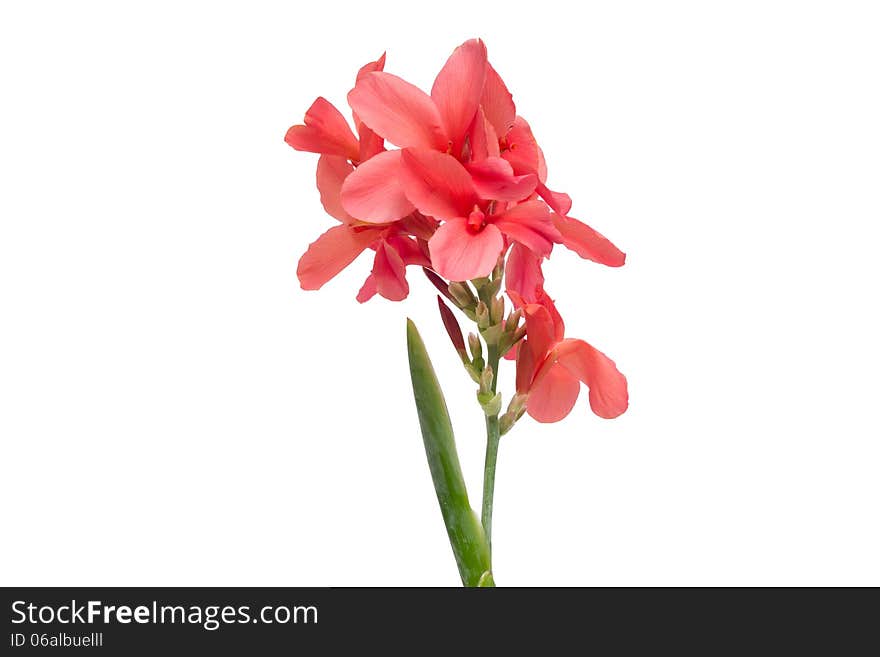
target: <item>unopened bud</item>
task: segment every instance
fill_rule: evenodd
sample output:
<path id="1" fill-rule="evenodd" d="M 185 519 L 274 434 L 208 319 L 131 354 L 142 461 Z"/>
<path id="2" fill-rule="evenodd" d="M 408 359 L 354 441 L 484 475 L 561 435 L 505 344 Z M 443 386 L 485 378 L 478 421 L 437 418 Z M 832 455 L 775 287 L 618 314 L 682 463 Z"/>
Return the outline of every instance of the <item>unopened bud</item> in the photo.
<path id="1" fill-rule="evenodd" d="M 463 309 L 473 309 L 476 304 L 476 300 L 467 283 L 457 282 L 453 282 L 448 285 L 448 291 L 450 295 L 459 306 Z"/>
<path id="2" fill-rule="evenodd" d="M 509 315 L 505 323 L 505 331 L 513 333 L 518 327 L 518 325 L 522 316 L 522 309 L 517 309 Z"/>
<path id="3" fill-rule="evenodd" d="M 482 344 L 478 336 L 471 332 L 468 336 L 468 343 L 472 359 L 475 360 L 480 359 L 482 355 Z"/>
<path id="4" fill-rule="evenodd" d="M 507 414 L 511 415 L 514 421 L 518 420 L 526 410 L 526 406 L 528 394 L 516 393 L 511 400 L 510 404 L 508 405 Z"/>
<path id="5" fill-rule="evenodd" d="M 499 421 L 499 425 L 500 435 L 504 435 L 515 425 L 516 420 L 510 413 L 506 413 L 500 417 Z"/>
<path id="6" fill-rule="evenodd" d="M 491 276 L 493 281 L 500 281 L 504 274 L 504 262 L 505 264 L 503 253 L 496 263 L 495 267 L 492 272 Z"/>
<path id="7" fill-rule="evenodd" d="M 480 330 L 484 330 L 489 327 L 490 323 L 491 323 L 489 309 L 483 301 L 480 301 L 477 305 L 475 312 L 477 324 Z"/>
<path id="8" fill-rule="evenodd" d="M 497 297 L 492 299 L 490 307 L 490 320 L 492 325 L 503 323 L 505 308 L 504 297 Z"/>
<path id="9" fill-rule="evenodd" d="M 491 391 L 494 378 L 494 373 L 491 366 L 486 366 L 482 372 L 480 379 L 480 393 L 483 394 L 487 393 L 494 394 Z"/>

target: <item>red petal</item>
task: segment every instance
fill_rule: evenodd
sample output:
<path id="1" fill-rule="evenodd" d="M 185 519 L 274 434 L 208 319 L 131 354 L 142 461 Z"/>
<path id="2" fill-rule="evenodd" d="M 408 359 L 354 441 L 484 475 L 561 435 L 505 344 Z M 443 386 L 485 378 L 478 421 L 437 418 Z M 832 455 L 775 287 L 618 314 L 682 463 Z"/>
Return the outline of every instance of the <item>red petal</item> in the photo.
<path id="1" fill-rule="evenodd" d="M 543 183 L 539 183 L 536 188 L 537 192 L 555 212 L 561 215 L 567 215 L 571 208 L 572 204 L 571 198 L 567 194 L 553 191 L 546 187 Z"/>
<path id="2" fill-rule="evenodd" d="M 468 215 L 477 200 L 471 177 L 467 170 L 452 156 L 432 150 L 408 148 L 403 150 L 400 178 L 403 189 L 407 197 L 420 212 L 438 218 L 449 219 Z"/>
<path id="3" fill-rule="evenodd" d="M 345 157 L 351 159 L 357 159 L 359 151 L 359 145 L 347 122 L 340 112 L 330 103 L 325 99 L 319 96 L 314 102 L 305 115 L 305 125 L 297 125 L 290 128 L 285 137 L 285 141 L 292 147 L 297 150 Z"/>
<path id="4" fill-rule="evenodd" d="M 487 119 L 482 107 L 479 107 L 469 130 L 470 146 L 470 157 L 468 159 L 472 162 L 478 162 L 489 157 L 500 157 L 499 143 L 497 134 L 493 126 Z"/>
<path id="5" fill-rule="evenodd" d="M 376 291 L 382 296 L 392 301 L 401 301 L 408 295 L 409 289 L 405 276 L 405 265 L 402 259 L 395 249 L 390 246 L 383 240 L 377 247 L 372 273 L 375 283 Z"/>
<path id="6" fill-rule="evenodd" d="M 316 176 L 317 185 L 320 195 L 321 202 L 326 212 L 333 217 L 344 223 L 352 223 L 357 221 L 347 213 L 342 206 L 341 197 L 341 190 L 344 180 L 354 171 L 354 167 L 350 164 L 346 158 L 339 156 L 322 155 L 318 161 Z"/>
<path id="7" fill-rule="evenodd" d="M 328 230 L 312 243 L 298 262 L 297 275 L 304 290 L 317 290 L 351 263 L 365 249 L 376 240 L 377 234 L 374 229 L 357 230 L 345 225 L 339 225 Z"/>
<path id="8" fill-rule="evenodd" d="M 521 394 L 528 393 L 532 385 L 537 368 L 544 356 L 543 354 L 536 355 L 535 350 L 529 346 L 528 341 L 518 343 L 515 347 L 517 348 L 516 361 L 516 391 Z"/>
<path id="9" fill-rule="evenodd" d="M 505 137 L 515 122 L 516 111 L 512 96 L 501 78 L 491 65 L 487 63 L 487 71 L 481 103 L 488 120 L 492 125 L 498 137 Z"/>
<path id="10" fill-rule="evenodd" d="M 352 216 L 363 221 L 373 223 L 383 223 L 400 219 L 413 211 L 414 207 L 407 199 L 400 184 L 399 177 L 401 151 L 385 151 L 361 164 L 345 180 L 342 186 L 341 197 L 343 208 Z"/>
<path id="11" fill-rule="evenodd" d="M 561 236 L 561 243 L 582 257 L 607 266 L 616 267 L 622 266 L 625 262 L 626 255 L 606 238 L 592 228 L 576 219 L 555 214 L 552 219 Z"/>
<path id="12" fill-rule="evenodd" d="M 540 157 L 538 145 L 528 123 L 518 115 L 506 136 L 507 149 L 502 153 L 502 157 L 510 162 L 516 174 L 538 173 Z"/>
<path id="13" fill-rule="evenodd" d="M 501 231 L 511 239 L 527 247 L 537 255 L 544 257 L 548 256 L 552 249 L 553 243 L 559 241 L 561 237 L 550 218 L 550 213 L 547 207 L 543 202 L 535 200 L 519 204 L 495 218 L 494 223 Z"/>
<path id="14" fill-rule="evenodd" d="M 538 180 L 534 174 L 527 174 L 520 176 L 515 176 L 511 165 L 501 157 L 485 157 L 484 159 L 470 163 L 467 168 L 472 177 L 473 183 L 478 195 L 484 199 L 507 201 L 519 201 L 528 197 L 534 192 Z"/>
<path id="15" fill-rule="evenodd" d="M 359 142 L 360 146 L 359 155 L 359 162 L 364 162 L 385 150 L 384 142 L 383 138 L 361 122 L 358 126 Z"/>
<path id="16" fill-rule="evenodd" d="M 364 303 L 372 298 L 377 292 L 374 274 L 370 273 L 356 296 L 356 300 L 360 303 Z"/>
<path id="17" fill-rule="evenodd" d="M 348 95 L 349 104 L 364 123 L 387 140 L 401 147 L 417 147 L 432 148 L 445 151 L 448 145 L 448 139 L 442 127 L 440 115 L 432 99 L 416 87 L 396 76 L 383 72 L 372 72 L 363 76 Z"/>
<path id="18" fill-rule="evenodd" d="M 550 353 L 557 343 L 556 328 L 553 318 L 547 308 L 538 304 L 528 304 L 523 307 L 526 329 L 526 340 L 538 360 L 542 360 L 546 355 Z"/>
<path id="19" fill-rule="evenodd" d="M 490 275 L 504 246 L 502 234 L 495 226 L 488 224 L 480 232 L 474 233 L 467 227 L 467 220 L 458 217 L 441 225 L 429 242 L 433 270 L 450 281 L 462 281 Z"/>
<path id="20" fill-rule="evenodd" d="M 564 368 L 557 364 L 553 364 L 541 372 L 530 391 L 527 400 L 527 413 L 538 422 L 549 423 L 560 421 L 568 415 L 574 406 L 579 394 L 580 382 Z"/>
<path id="21" fill-rule="evenodd" d="M 544 277 L 541 268 L 541 257 L 537 256 L 526 247 L 518 243 L 514 243 L 507 258 L 505 277 L 507 291 L 510 296 L 517 295 L 527 303 L 537 302 L 537 291 L 543 287 Z"/>
<path id="22" fill-rule="evenodd" d="M 386 53 L 383 53 L 378 60 L 368 63 L 359 69 L 355 80 L 358 81 L 363 77 L 372 72 L 383 71 L 386 59 Z"/>
<path id="23" fill-rule="evenodd" d="M 447 136 L 452 143 L 453 153 L 459 154 L 466 133 L 473 119 L 479 105 L 483 90 L 487 66 L 486 47 L 480 39 L 471 39 L 455 49 L 436 78 L 430 93 L 440 114 Z"/>
<path id="24" fill-rule="evenodd" d="M 569 372 L 587 385 L 590 389 L 589 396 L 591 408 L 596 415 L 609 419 L 616 417 L 623 413 L 628 408 L 628 394 L 626 378 L 617 368 L 614 362 L 604 354 L 582 340 L 566 339 L 558 346 L 558 362 Z"/>

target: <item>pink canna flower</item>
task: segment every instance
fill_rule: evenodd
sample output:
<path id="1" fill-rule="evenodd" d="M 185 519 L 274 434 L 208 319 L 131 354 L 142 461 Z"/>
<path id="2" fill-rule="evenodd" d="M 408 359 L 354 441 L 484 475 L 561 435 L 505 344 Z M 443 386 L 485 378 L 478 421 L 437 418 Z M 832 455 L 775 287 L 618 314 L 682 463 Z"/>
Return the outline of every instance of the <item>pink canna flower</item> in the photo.
<path id="1" fill-rule="evenodd" d="M 628 407 L 627 381 L 610 358 L 583 340 L 564 338 L 564 324 L 552 300 L 541 290 L 538 302 L 525 304 L 519 299 L 526 323 L 527 338 L 518 348 L 516 377 L 517 393 L 527 395 L 526 410 L 533 419 L 546 423 L 558 422 L 569 414 L 578 398 L 581 382 L 589 387 L 589 401 L 594 414 L 609 419 L 620 416 Z"/>

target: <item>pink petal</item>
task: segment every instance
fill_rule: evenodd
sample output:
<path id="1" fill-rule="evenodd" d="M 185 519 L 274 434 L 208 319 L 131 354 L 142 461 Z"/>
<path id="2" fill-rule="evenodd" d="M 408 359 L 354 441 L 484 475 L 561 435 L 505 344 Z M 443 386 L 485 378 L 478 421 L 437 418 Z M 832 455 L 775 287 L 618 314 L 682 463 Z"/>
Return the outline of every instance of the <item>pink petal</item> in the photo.
<path id="1" fill-rule="evenodd" d="M 526 341 L 530 346 L 539 361 L 551 352 L 557 343 L 554 320 L 547 308 L 538 304 L 528 304 L 522 307 L 526 328 Z"/>
<path id="2" fill-rule="evenodd" d="M 568 415 L 574 406 L 579 394 L 580 382 L 564 368 L 554 364 L 545 369 L 537 378 L 529 393 L 527 401 L 527 413 L 538 422 L 549 423 L 560 421 Z"/>
<path id="3" fill-rule="evenodd" d="M 409 287 L 405 277 L 405 265 L 402 259 L 395 249 L 390 246 L 383 240 L 377 246 L 372 273 L 376 291 L 382 296 L 392 301 L 401 301 L 408 295 Z"/>
<path id="4" fill-rule="evenodd" d="M 534 192 L 537 181 L 535 174 L 528 174 L 520 176 L 515 176 L 511 166 L 508 162 L 500 157 L 485 157 L 484 159 L 467 164 L 467 168 L 471 175 L 477 194 L 484 199 L 507 201 L 519 201 L 528 197 Z"/>
<path id="5" fill-rule="evenodd" d="M 559 192 L 555 192 L 546 187 L 543 183 L 539 183 L 536 188 L 537 192 L 555 212 L 561 215 L 567 215 L 571 208 L 572 204 L 571 198 L 567 194 Z"/>
<path id="6" fill-rule="evenodd" d="M 364 303 L 372 298 L 377 292 L 376 287 L 376 283 L 374 275 L 370 273 L 356 296 L 356 300 L 360 303 Z"/>
<path id="7" fill-rule="evenodd" d="M 479 162 L 489 157 L 500 157 L 500 151 L 498 137 L 493 126 L 486 117 L 482 107 L 479 107 L 469 130 L 469 136 L 470 150 L 469 157 L 463 157 L 463 161 Z"/>
<path id="8" fill-rule="evenodd" d="M 362 121 L 358 125 L 359 144 L 360 148 L 359 153 L 359 162 L 364 162 L 385 150 L 384 139 L 368 127 Z"/>
<path id="9" fill-rule="evenodd" d="M 446 135 L 452 143 L 452 153 L 458 155 L 462 146 L 465 134 L 471 124 L 480 102 L 486 77 L 487 61 L 486 47 L 480 39 L 471 39 L 455 49 L 436 78 L 431 91 L 431 95 L 441 116 Z"/>
<path id="10" fill-rule="evenodd" d="M 540 201 L 535 200 L 521 203 L 506 211 L 492 221 L 509 238 L 527 247 L 537 255 L 545 257 L 549 255 L 552 249 L 553 243 L 559 241 L 561 237 L 551 220 L 549 210 L 545 204 Z"/>
<path id="11" fill-rule="evenodd" d="M 477 199 L 470 173 L 453 156 L 433 150 L 409 148 L 402 150 L 402 164 L 400 172 L 400 181 L 406 196 L 419 211 L 427 215 L 445 219 L 466 216 L 472 210 Z"/>
<path id="12" fill-rule="evenodd" d="M 423 147 L 445 151 L 448 146 L 448 139 L 442 127 L 440 115 L 432 99 L 416 87 L 396 76 L 383 72 L 373 72 L 362 76 L 348 96 L 349 104 L 364 123 L 387 140 L 401 147 Z"/>
<path id="13" fill-rule="evenodd" d="M 518 243 L 514 243 L 507 258 L 505 277 L 507 291 L 510 296 L 517 295 L 527 303 L 537 302 L 537 291 L 543 287 L 544 277 L 541 268 L 541 257 L 536 255 L 526 247 Z"/>
<path id="14" fill-rule="evenodd" d="M 346 158 L 339 156 L 322 155 L 318 161 L 316 179 L 322 205 L 328 214 L 342 222 L 349 224 L 357 221 L 347 213 L 342 206 L 341 199 L 341 190 L 344 180 L 354 171 L 354 167 L 350 164 Z"/>
<path id="15" fill-rule="evenodd" d="M 554 302 L 547 294 L 545 290 L 542 288 L 537 291 L 537 303 L 544 307 L 549 313 L 554 329 L 554 340 L 559 343 L 564 338 L 565 328 L 563 318 L 556 307 Z"/>
<path id="16" fill-rule="evenodd" d="M 492 66 L 487 63 L 487 70 L 481 103 L 488 120 L 492 125 L 498 137 L 505 137 L 515 122 L 516 111 L 512 96 L 501 78 Z"/>
<path id="17" fill-rule="evenodd" d="M 386 53 L 383 52 L 380 58 L 361 67 L 358 72 L 355 80 L 358 81 L 363 77 L 372 72 L 383 71 L 386 59 Z"/>
<path id="18" fill-rule="evenodd" d="M 614 362 L 604 354 L 582 340 L 566 339 L 558 346 L 558 362 L 569 372 L 587 385 L 590 389 L 589 396 L 591 408 L 596 415 L 609 419 L 614 418 L 622 414 L 628 408 L 628 394 L 626 378 L 617 368 Z"/>
<path id="19" fill-rule="evenodd" d="M 413 211 L 414 207 L 407 199 L 400 184 L 399 178 L 401 151 L 384 151 L 358 166 L 353 173 L 346 178 L 342 186 L 341 195 L 342 206 L 352 216 L 363 221 L 373 223 L 383 223 L 400 219 Z"/>
<path id="20" fill-rule="evenodd" d="M 417 241 L 409 236 L 399 235 L 396 235 L 386 238 L 386 242 L 397 252 L 405 265 L 414 265 L 424 267 L 430 267 L 431 263 L 428 256 Z"/>
<path id="21" fill-rule="evenodd" d="M 328 230 L 312 243 L 298 262 L 297 273 L 302 289 L 309 290 L 317 290 L 346 267 L 377 238 L 377 232 L 373 229 L 356 229 L 346 225 L 339 225 Z"/>
<path id="22" fill-rule="evenodd" d="M 582 257 L 607 266 L 616 267 L 622 266 L 625 262 L 626 255 L 606 238 L 592 228 L 576 219 L 555 214 L 552 219 L 561 236 L 561 243 Z"/>
<path id="23" fill-rule="evenodd" d="M 453 281 L 462 281 L 490 275 L 504 246 L 502 234 L 495 226 L 488 224 L 479 232 L 473 233 L 464 218 L 455 218 L 441 225 L 429 242 L 429 247 L 433 269 L 443 277 Z"/>
<path id="24" fill-rule="evenodd" d="M 325 99 L 319 96 L 314 102 L 305 115 L 305 125 L 296 125 L 290 128 L 285 137 L 285 141 L 292 147 L 297 150 L 345 157 L 351 159 L 357 159 L 359 151 L 359 145 L 347 122 L 340 112 L 330 103 Z"/>
<path id="25" fill-rule="evenodd" d="M 528 123 L 522 117 L 517 116 L 505 139 L 507 148 L 502 153 L 502 157 L 509 161 L 516 174 L 538 173 L 540 157 L 538 145 Z"/>
<path id="26" fill-rule="evenodd" d="M 526 340 L 515 345 L 517 349 L 516 360 L 516 391 L 521 394 L 527 394 L 531 388 L 537 368 L 543 360 L 544 354 L 537 354 Z"/>

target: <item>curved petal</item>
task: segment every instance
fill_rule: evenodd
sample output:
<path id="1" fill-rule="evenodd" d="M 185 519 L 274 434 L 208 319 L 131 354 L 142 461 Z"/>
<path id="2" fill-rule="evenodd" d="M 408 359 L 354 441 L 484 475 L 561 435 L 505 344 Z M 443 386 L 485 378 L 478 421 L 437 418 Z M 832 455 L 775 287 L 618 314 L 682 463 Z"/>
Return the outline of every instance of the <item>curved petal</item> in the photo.
<path id="1" fill-rule="evenodd" d="M 554 211 L 561 215 L 566 215 L 570 210 L 572 205 L 572 201 L 569 195 L 561 192 L 557 192 L 550 190 L 544 183 L 539 182 L 536 188 L 537 193 L 541 196 Z"/>
<path id="2" fill-rule="evenodd" d="M 397 252 L 405 265 L 413 265 L 423 267 L 430 267 L 431 263 L 425 252 L 417 241 L 411 237 L 403 235 L 396 235 L 386 238 L 386 242 Z"/>
<path id="3" fill-rule="evenodd" d="M 500 157 L 488 156 L 479 161 L 468 164 L 467 168 L 471 175 L 476 191 L 480 198 L 513 202 L 522 200 L 530 196 L 534 191 L 538 181 L 535 174 L 515 175 L 511 166 L 507 161 Z"/>
<path id="4" fill-rule="evenodd" d="M 433 150 L 409 148 L 402 150 L 402 165 L 400 169 L 400 181 L 407 198 L 419 211 L 427 215 L 445 219 L 466 216 L 472 210 L 477 198 L 470 174 L 453 156 Z"/>
<path id="5" fill-rule="evenodd" d="M 540 356 L 536 355 L 535 350 L 526 341 L 517 343 L 516 347 L 516 389 L 517 393 L 524 394 L 528 393 L 532 385 L 536 371 L 540 362 L 539 358 L 543 358 L 543 355 Z"/>
<path id="6" fill-rule="evenodd" d="M 462 281 L 490 275 L 504 246 L 504 241 L 501 233 L 495 226 L 488 224 L 479 232 L 471 232 L 464 218 L 455 218 L 441 225 L 429 242 L 429 247 L 433 269 L 442 276 L 453 281 Z"/>
<path id="7" fill-rule="evenodd" d="M 342 114 L 326 99 L 318 97 L 305 114 L 305 125 L 295 125 L 290 128 L 285 137 L 285 141 L 296 150 L 346 157 L 352 159 L 357 159 L 359 151 L 358 142 Z"/>
<path id="8" fill-rule="evenodd" d="M 357 294 L 356 299 L 359 303 L 364 303 L 372 298 L 377 292 L 375 278 L 371 272 L 367 277 L 364 283 Z"/>
<path id="9" fill-rule="evenodd" d="M 628 393 L 626 377 L 616 368 L 615 362 L 583 340 L 567 339 L 561 342 L 558 348 L 558 361 L 569 373 L 585 383 L 589 388 L 589 397 L 591 408 L 596 415 L 609 419 L 614 418 L 625 412 L 628 406 Z"/>
<path id="10" fill-rule="evenodd" d="M 505 274 L 506 288 L 510 296 L 517 295 L 527 303 L 537 302 L 537 291 L 543 288 L 544 278 L 541 268 L 541 257 L 536 255 L 528 248 L 518 243 L 513 243 L 507 259 Z"/>
<path id="11" fill-rule="evenodd" d="M 481 104 L 488 120 L 493 127 L 498 137 L 503 137 L 507 135 L 514 123 L 516 115 L 516 111 L 512 96 L 502 79 L 492 66 L 487 63 L 487 69 Z"/>
<path id="12" fill-rule="evenodd" d="M 483 91 L 487 66 L 487 56 L 485 44 L 480 39 L 471 39 L 455 49 L 437 76 L 432 87 L 431 96 L 439 112 L 447 136 L 452 143 L 452 153 L 459 155 L 465 135 L 477 111 Z"/>
<path id="13" fill-rule="evenodd" d="M 429 96 L 413 85 L 392 74 L 377 71 L 363 75 L 348 95 L 349 104 L 362 121 L 388 141 L 401 147 L 417 147 L 432 148 L 445 151 L 448 145 L 448 139 L 442 127 L 442 121 L 434 101 Z"/>
<path id="14" fill-rule="evenodd" d="M 606 238 L 592 228 L 576 219 L 555 214 L 552 219 L 561 236 L 561 243 L 582 257 L 607 266 L 620 267 L 625 263 L 626 255 Z"/>
<path id="15" fill-rule="evenodd" d="M 354 171 L 354 167 L 350 164 L 346 158 L 339 156 L 322 155 L 317 162 L 316 180 L 321 202 L 326 212 L 333 217 L 346 224 L 354 223 L 356 220 L 343 209 L 341 199 L 341 191 L 344 180 Z"/>
<path id="16" fill-rule="evenodd" d="M 296 272 L 303 290 L 317 290 L 351 263 L 365 249 L 376 240 L 377 234 L 375 230 L 370 228 L 358 230 L 346 225 L 339 225 L 328 230 L 312 243 L 304 255 L 300 258 Z"/>
<path id="17" fill-rule="evenodd" d="M 384 141 L 382 137 L 372 130 L 364 123 L 361 122 L 358 124 L 359 146 L 359 162 L 364 162 L 385 150 Z"/>
<path id="18" fill-rule="evenodd" d="M 369 223 L 384 223 L 400 219 L 413 211 L 414 207 L 405 196 L 399 180 L 401 151 L 384 151 L 358 166 L 344 181 L 341 191 L 341 200 L 343 208 L 353 217 Z"/>
<path id="19" fill-rule="evenodd" d="M 534 200 L 521 203 L 506 211 L 493 220 L 496 226 L 511 239 L 527 247 L 537 255 L 544 257 L 549 256 L 554 243 L 562 239 L 551 220 L 549 209 L 542 201 Z"/>
<path id="20" fill-rule="evenodd" d="M 383 54 L 376 60 L 368 63 L 361 67 L 358 72 L 355 80 L 358 81 L 363 77 L 370 73 L 384 70 L 384 67 L 387 53 L 383 52 Z"/>
<path id="21" fill-rule="evenodd" d="M 506 147 L 501 156 L 512 165 L 514 172 L 518 174 L 537 173 L 539 169 L 540 158 L 538 145 L 529 125 L 522 117 L 516 116 L 513 124 L 505 137 Z"/>
<path id="22" fill-rule="evenodd" d="M 549 423 L 560 421 L 568 415 L 574 406 L 579 394 L 580 382 L 565 369 L 557 364 L 553 364 L 541 373 L 530 390 L 526 404 L 528 414 L 538 422 Z"/>
<path id="23" fill-rule="evenodd" d="M 538 360 L 542 360 L 550 353 L 557 343 L 555 322 L 549 310 L 540 304 L 528 304 L 523 307 L 526 329 L 526 341 L 530 346 Z"/>
<path id="24" fill-rule="evenodd" d="M 482 106 L 479 107 L 469 130 L 470 153 L 463 154 L 463 161 L 479 162 L 489 157 L 500 157 L 499 139 L 493 126 L 487 119 Z"/>
<path id="25" fill-rule="evenodd" d="M 405 264 L 396 250 L 383 240 L 377 246 L 372 273 L 375 285 L 376 292 L 387 299 L 394 301 L 401 301 L 408 295 L 409 287 L 405 277 Z"/>

